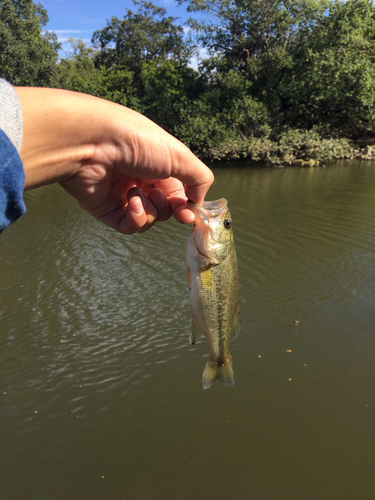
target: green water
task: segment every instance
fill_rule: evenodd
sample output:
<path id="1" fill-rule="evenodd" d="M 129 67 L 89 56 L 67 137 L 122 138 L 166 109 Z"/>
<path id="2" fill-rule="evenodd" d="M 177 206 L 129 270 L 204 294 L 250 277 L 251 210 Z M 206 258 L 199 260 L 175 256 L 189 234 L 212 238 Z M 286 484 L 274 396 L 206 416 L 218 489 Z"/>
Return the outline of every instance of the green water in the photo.
<path id="1" fill-rule="evenodd" d="M 56 185 L 26 193 L 27 215 L 0 236 L 0 498 L 6 500 L 188 499 L 365 500 L 375 498 L 375 163 L 343 163 L 315 169 L 281 169 L 225 167 L 215 169 L 216 181 L 206 199 L 227 197 L 232 212 L 240 275 L 241 335 L 230 344 L 237 384 L 230 389 L 217 382 L 207 391 L 202 391 L 201 378 L 208 352 L 204 338 L 194 346 L 188 344 L 190 317 L 185 271 L 185 245 L 190 229 L 171 220 L 142 235 L 123 237 L 81 212 L 74 201 Z"/>

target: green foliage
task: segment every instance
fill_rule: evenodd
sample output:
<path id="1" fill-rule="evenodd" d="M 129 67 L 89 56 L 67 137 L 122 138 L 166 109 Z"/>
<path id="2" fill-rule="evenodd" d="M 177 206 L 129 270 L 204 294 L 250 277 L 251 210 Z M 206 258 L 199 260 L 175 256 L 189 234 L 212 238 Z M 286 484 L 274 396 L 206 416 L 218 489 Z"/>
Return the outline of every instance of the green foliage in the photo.
<path id="1" fill-rule="evenodd" d="M 198 13 L 200 18 L 190 20 L 197 45 L 208 50 L 208 57 L 201 61 L 198 72 L 189 67 L 189 61 L 195 49 L 192 40 L 166 11 L 146 0 L 134 1 L 138 11 L 126 10 L 123 20 L 112 17 L 104 28 L 93 34 L 94 47 L 88 47 L 80 40 L 70 39 L 72 51 L 57 62 L 57 37 L 42 30 L 48 20 L 46 10 L 29 0 L 0 0 L 0 74 L 16 84 L 55 86 L 97 96 L 132 108 L 144 114 L 183 141 L 200 157 L 208 160 L 246 158 L 265 161 L 274 165 L 297 165 L 313 166 L 334 158 L 358 157 L 375 158 L 375 58 L 375 6 L 372 0 L 183 0 L 191 14 Z"/>
<path id="2" fill-rule="evenodd" d="M 192 53 L 189 41 L 185 41 L 183 27 L 175 25 L 176 18 L 166 16 L 166 10 L 145 0 L 133 1 L 138 7 L 137 12 L 127 9 L 123 20 L 113 17 L 108 21 L 105 28 L 94 33 L 92 40 L 99 49 L 93 56 L 95 67 L 104 75 L 105 87 L 105 94 L 117 102 L 125 103 L 148 116 L 170 132 L 179 121 L 180 109 L 200 91 L 196 72 L 187 66 Z M 110 80 L 114 85 L 116 80 L 122 88 L 121 100 L 114 87 L 107 89 Z"/>
<path id="3" fill-rule="evenodd" d="M 251 89 L 252 85 L 243 75 L 234 70 L 230 70 L 224 73 L 215 73 L 210 81 L 207 92 L 204 97 L 211 107 L 211 114 L 217 114 L 220 118 L 220 122 L 224 124 L 226 128 L 234 129 L 240 136 L 245 137 L 253 135 L 258 136 L 269 132 L 269 122 L 267 110 L 263 103 L 259 102 L 256 98 L 251 95 Z"/>
<path id="4" fill-rule="evenodd" d="M 191 51 L 183 36 L 183 28 L 174 24 L 176 18 L 166 16 L 165 8 L 155 6 L 149 1 L 143 0 L 139 2 L 134 0 L 133 3 L 139 6 L 137 13 L 127 8 L 123 21 L 113 16 L 104 29 L 94 32 L 92 42 L 98 44 L 100 50 L 95 59 L 96 65 L 110 68 L 114 65 L 126 67 L 135 72 L 141 71 L 143 62 L 170 59 L 186 64 L 191 55 Z"/>
<path id="5" fill-rule="evenodd" d="M 321 165 L 330 160 L 359 157 L 369 159 L 375 158 L 375 151 L 370 147 L 366 158 L 360 154 L 347 139 L 324 139 L 317 132 L 287 128 L 274 137 L 269 136 L 244 138 L 227 136 L 225 140 L 212 144 L 208 151 L 196 152 L 198 156 L 211 161 L 224 160 L 247 159 L 257 161 L 262 161 L 273 166 L 285 166 L 296 165 L 306 167 L 312 167 Z"/>
<path id="6" fill-rule="evenodd" d="M 62 59 L 59 64 L 59 86 L 67 90 L 81 92 L 99 97 L 124 105 L 128 106 L 140 111 L 140 103 L 136 96 L 133 86 L 133 73 L 129 70 L 125 68 L 114 66 L 110 69 L 104 67 L 96 68 L 94 62 L 95 51 L 91 48 L 86 46 L 81 39 L 73 39 L 72 37 L 69 41 L 73 50 Z"/>
<path id="7" fill-rule="evenodd" d="M 210 158 L 212 148 L 225 144 L 233 144 L 236 140 L 245 141 L 250 137 L 268 134 L 270 130 L 267 111 L 264 105 L 247 93 L 251 85 L 244 77 L 232 69 L 226 73 L 216 73 L 209 83 L 199 99 L 194 102 L 190 102 L 186 108 L 182 110 L 180 123 L 175 127 L 175 135 L 197 154 L 202 157 Z"/>
<path id="8" fill-rule="evenodd" d="M 92 57 L 93 50 L 87 47 L 81 39 L 69 38 L 68 42 L 70 43 L 73 50 L 70 54 L 67 53 L 65 58 L 61 59 L 58 66 L 59 74 L 59 86 L 65 89 L 95 95 L 98 88 L 98 72 L 95 67 Z"/>
<path id="9" fill-rule="evenodd" d="M 190 24 L 198 34 L 198 41 L 210 51 L 211 58 L 204 62 L 202 69 L 208 75 L 233 69 L 244 75 L 252 85 L 246 91 L 265 105 L 271 118 L 271 127 L 276 130 L 281 126 L 303 127 L 308 129 L 317 125 L 322 132 L 333 132 L 354 137 L 359 134 L 374 129 L 375 105 L 374 75 L 375 35 L 375 8 L 372 0 L 305 0 L 266 1 L 262 0 L 180 0 L 188 3 L 188 9 L 192 12 L 203 12 L 210 15 L 211 22 L 191 20 Z"/>
<path id="10" fill-rule="evenodd" d="M 190 19 L 190 24 L 197 34 L 197 39 L 213 56 L 220 55 L 216 60 L 223 70 L 223 63 L 229 68 L 236 69 L 244 74 L 252 84 L 251 93 L 271 107 L 277 106 L 279 98 L 277 88 L 286 70 L 293 65 L 294 56 L 297 50 L 307 42 L 312 27 L 316 25 L 323 19 L 328 6 L 328 0 L 207 0 L 180 0 L 180 3 L 188 3 L 188 10 L 192 12 L 202 12 L 210 16 L 203 21 Z"/>
<path id="11" fill-rule="evenodd" d="M 102 65 L 98 74 L 97 86 L 94 95 L 117 103 L 131 108 L 139 112 L 143 112 L 143 106 L 139 99 L 133 86 L 133 82 L 134 74 L 126 68 L 115 66 L 109 70 Z"/>
<path id="12" fill-rule="evenodd" d="M 181 114 L 194 98 L 198 96 L 200 91 L 201 82 L 198 77 L 198 73 L 186 65 L 170 59 L 160 61 L 154 60 L 143 62 L 142 69 L 140 76 L 143 91 L 142 95 L 143 113 L 150 118 L 155 121 L 165 129 L 172 133 L 181 119 Z"/>
<path id="13" fill-rule="evenodd" d="M 198 73 L 186 65 L 171 59 L 142 60 L 137 74 L 125 66 L 112 65 L 109 69 L 103 65 L 99 68 L 95 67 L 94 60 L 96 55 L 93 49 L 87 48 L 81 40 L 70 39 L 74 51 L 59 63 L 60 87 L 101 97 L 132 108 L 146 115 L 167 130 L 172 131 L 179 121 L 180 110 L 187 106 L 192 99 L 199 94 L 199 84 Z"/>
<path id="14" fill-rule="evenodd" d="M 190 104 L 187 110 L 181 110 L 181 118 L 180 122 L 175 128 L 175 135 L 185 144 L 198 156 L 203 159 L 218 159 L 212 156 L 210 151 L 218 145 L 227 142 L 235 140 L 237 133 L 232 129 L 227 129 L 224 124 L 219 121 L 217 116 L 210 115 L 210 106 L 201 101 L 197 101 Z"/>
<path id="15" fill-rule="evenodd" d="M 56 82 L 57 66 L 57 51 L 60 47 L 56 35 L 48 32 L 42 33 L 42 29 L 48 21 L 47 12 L 40 4 L 36 5 L 32 0 L 1 0 L 0 5 L 0 76 L 6 79 L 15 85 L 36 86 L 53 86 Z"/>
<path id="16" fill-rule="evenodd" d="M 365 0 L 349 0 L 346 3 L 337 0 L 331 5 L 327 16 L 322 19 L 320 23 L 312 28 L 308 44 L 300 49 L 293 62 L 293 66 L 279 87 L 285 96 L 285 113 L 284 120 L 294 126 L 310 127 L 318 124 L 321 129 L 335 130 L 350 137 L 374 128 L 375 110 L 375 93 L 373 84 L 375 75 L 375 8 L 372 2 Z"/>

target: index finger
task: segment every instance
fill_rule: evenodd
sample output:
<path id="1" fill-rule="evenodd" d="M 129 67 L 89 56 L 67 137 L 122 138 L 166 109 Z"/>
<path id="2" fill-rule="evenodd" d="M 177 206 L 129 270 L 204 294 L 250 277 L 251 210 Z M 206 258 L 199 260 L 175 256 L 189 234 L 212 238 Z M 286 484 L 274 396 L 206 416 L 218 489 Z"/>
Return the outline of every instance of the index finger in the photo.
<path id="1" fill-rule="evenodd" d="M 169 203 L 174 216 L 178 222 L 183 223 L 190 223 L 194 222 L 195 218 L 194 214 L 187 205 L 187 198 L 183 184 L 177 179 L 171 177 L 167 179 L 154 181 L 153 185 L 157 188 L 163 191 Z"/>
<path id="2" fill-rule="evenodd" d="M 185 191 L 186 197 L 201 206 L 205 197 L 214 180 L 214 176 L 211 170 L 188 149 L 184 145 L 184 150 L 179 160 L 173 161 L 171 176 L 180 180 L 185 186 Z"/>
<path id="3" fill-rule="evenodd" d="M 126 175 L 145 180 L 175 178 L 185 185 L 186 196 L 194 202 L 201 205 L 214 179 L 213 174 L 209 168 L 191 152 L 189 148 L 177 139 L 169 134 L 154 123 L 135 112 L 127 110 L 132 118 L 121 131 L 125 139 L 126 148 L 120 149 L 120 153 L 118 157 L 118 149 L 114 149 L 117 159 L 114 163 L 117 171 Z"/>

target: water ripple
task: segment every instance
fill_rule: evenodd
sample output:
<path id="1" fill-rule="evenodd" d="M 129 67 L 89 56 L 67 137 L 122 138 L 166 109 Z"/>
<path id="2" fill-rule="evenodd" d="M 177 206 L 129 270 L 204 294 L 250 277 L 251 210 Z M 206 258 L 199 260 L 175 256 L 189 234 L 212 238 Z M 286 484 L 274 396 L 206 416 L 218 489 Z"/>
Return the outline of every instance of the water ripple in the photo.
<path id="1" fill-rule="evenodd" d="M 354 477 L 346 456 L 362 457 L 364 434 L 371 435 L 373 420 L 358 409 L 372 398 L 374 388 L 375 345 L 373 328 L 375 287 L 375 169 L 356 164 L 322 169 L 252 169 L 232 167 L 218 171 L 209 198 L 228 197 L 233 219 L 240 274 L 241 334 L 231 345 L 237 385 L 229 390 L 216 383 L 208 392 L 201 389 L 201 378 L 208 351 L 205 340 L 189 346 L 190 315 L 185 273 L 185 244 L 191 228 L 169 221 L 142 235 L 122 236 L 92 220 L 58 187 L 40 189 L 26 194 L 28 213 L 1 236 L 0 275 L 0 374 L 1 436 L 3 449 L 2 486 L 6 497 L 27 497 L 26 489 L 13 495 L 20 463 L 28 490 L 48 499 L 61 489 L 61 470 L 72 482 L 94 500 L 108 493 L 97 488 L 104 462 L 111 471 L 117 469 L 118 499 L 126 488 L 129 498 L 165 497 L 163 485 L 167 484 L 173 498 L 182 490 L 189 496 L 196 494 L 196 484 L 207 485 L 201 497 L 207 497 L 218 474 L 230 482 L 234 498 L 245 498 L 250 491 L 243 475 L 243 463 L 253 472 L 251 488 L 263 477 L 266 490 L 251 490 L 254 497 L 267 497 L 271 470 L 277 470 L 274 493 L 278 499 L 290 498 L 290 489 L 280 487 L 280 477 L 288 477 L 287 486 L 300 482 L 304 492 L 306 475 L 289 473 L 310 460 L 312 450 L 317 458 L 307 470 L 316 471 L 316 484 L 323 483 L 321 476 L 337 462 L 339 476 Z M 186 472 L 187 460 L 203 472 L 199 482 L 192 482 Z M 151 476 L 158 493 L 145 493 L 145 478 Z M 359 485 L 366 464 L 364 459 L 354 473 Z M 335 452 L 342 440 L 340 424 L 345 431 L 344 453 Z M 212 459 L 225 449 L 227 456 L 224 465 Z M 177 488 L 170 490 L 171 478 Z M 134 484 L 136 471 L 140 480 Z"/>

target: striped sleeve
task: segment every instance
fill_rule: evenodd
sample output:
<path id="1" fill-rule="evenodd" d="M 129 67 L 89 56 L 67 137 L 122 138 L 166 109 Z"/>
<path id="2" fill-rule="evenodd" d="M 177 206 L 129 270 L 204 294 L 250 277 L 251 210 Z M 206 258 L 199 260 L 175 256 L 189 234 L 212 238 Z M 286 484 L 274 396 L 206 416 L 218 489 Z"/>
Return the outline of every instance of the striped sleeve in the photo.
<path id="1" fill-rule="evenodd" d="M 11 224 L 21 217 L 25 213 L 26 209 L 23 199 L 23 193 L 25 181 L 25 175 L 22 163 L 19 155 L 22 143 L 23 126 L 21 106 L 14 89 L 6 80 L 0 79 L 0 233 Z"/>
<path id="2" fill-rule="evenodd" d="M 0 129 L 4 131 L 4 132 L 15 147 L 18 153 L 20 153 L 22 143 L 23 129 L 22 111 L 18 97 L 12 85 L 3 79 L 0 79 Z"/>

